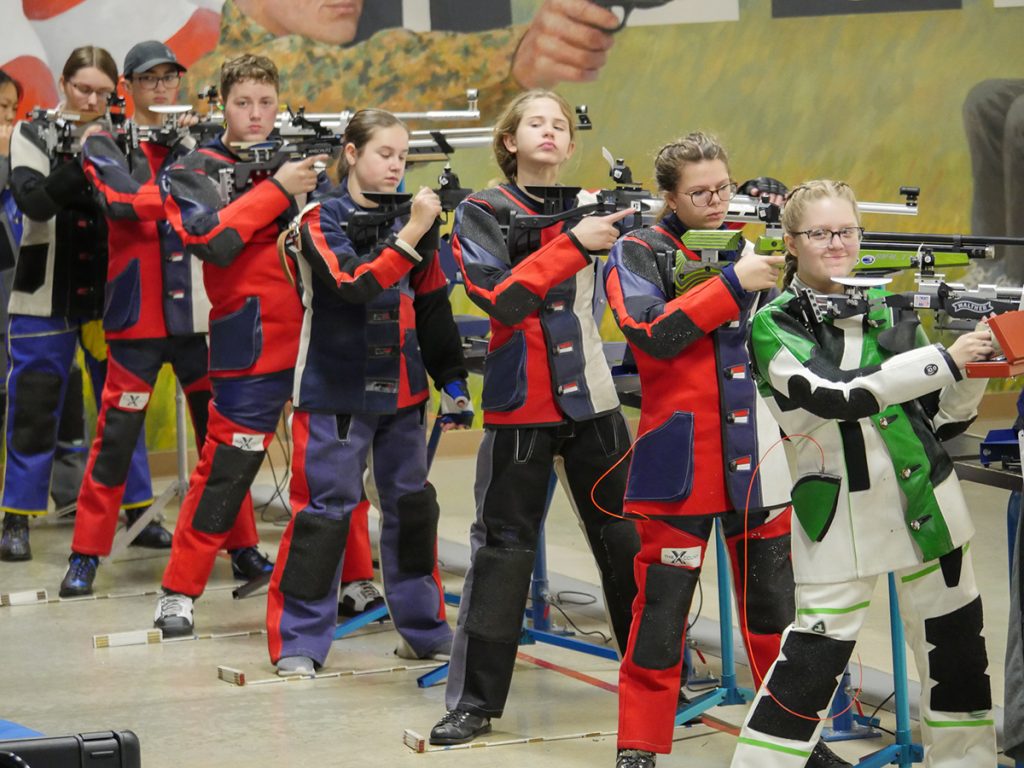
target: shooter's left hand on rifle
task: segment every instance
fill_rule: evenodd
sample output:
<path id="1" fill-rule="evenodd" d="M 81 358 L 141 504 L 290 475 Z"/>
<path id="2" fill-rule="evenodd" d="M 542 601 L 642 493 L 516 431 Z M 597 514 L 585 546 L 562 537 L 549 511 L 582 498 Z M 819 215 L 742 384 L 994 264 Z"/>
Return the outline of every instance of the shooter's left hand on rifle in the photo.
<path id="1" fill-rule="evenodd" d="M 781 207 L 789 190 L 784 183 L 772 177 L 763 176 L 746 181 L 738 187 L 737 192 L 742 195 L 746 195 L 759 200 L 768 195 L 768 203 Z"/>

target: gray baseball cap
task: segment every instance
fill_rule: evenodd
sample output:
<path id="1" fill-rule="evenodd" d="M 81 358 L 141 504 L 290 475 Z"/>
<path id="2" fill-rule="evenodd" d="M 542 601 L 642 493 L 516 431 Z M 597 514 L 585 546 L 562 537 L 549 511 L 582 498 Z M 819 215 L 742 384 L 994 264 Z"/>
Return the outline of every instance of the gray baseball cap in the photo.
<path id="1" fill-rule="evenodd" d="M 128 51 L 124 61 L 123 76 L 129 77 L 136 73 L 147 71 L 160 64 L 172 64 L 180 71 L 186 71 L 186 67 L 179 63 L 173 51 L 165 44 L 156 40 L 149 40 L 137 44 Z"/>

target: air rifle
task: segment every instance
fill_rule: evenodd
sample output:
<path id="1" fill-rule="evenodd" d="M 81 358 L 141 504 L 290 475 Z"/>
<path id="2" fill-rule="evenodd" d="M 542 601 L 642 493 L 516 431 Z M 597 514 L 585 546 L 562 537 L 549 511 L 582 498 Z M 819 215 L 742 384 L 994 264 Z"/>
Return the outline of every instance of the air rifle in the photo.
<path id="1" fill-rule="evenodd" d="M 541 203 L 541 214 L 522 214 L 510 210 L 509 220 L 503 227 L 509 252 L 531 252 L 540 247 L 540 233 L 546 228 L 565 221 L 576 220 L 593 215 L 608 215 L 622 210 L 633 209 L 637 215 L 626 217 L 615 225 L 623 232 L 642 226 L 644 212 L 650 211 L 651 193 L 634 181 L 629 167 L 621 158 L 616 161 L 607 149 L 603 147 L 602 152 L 610 167 L 609 176 L 616 182 L 613 188 L 599 190 L 592 194 L 595 201 L 576 206 L 571 205 L 577 200 L 581 188 L 565 186 L 528 186 L 524 189 Z"/>
<path id="2" fill-rule="evenodd" d="M 306 116 L 302 108 L 293 113 L 289 107 L 290 120 L 279 128 L 279 133 L 266 141 L 231 147 L 242 158 L 238 163 L 220 170 L 218 184 L 221 197 L 226 203 L 248 188 L 253 183 L 271 176 L 287 162 L 322 154 L 334 156 L 340 153 L 344 138 L 319 122 Z"/>

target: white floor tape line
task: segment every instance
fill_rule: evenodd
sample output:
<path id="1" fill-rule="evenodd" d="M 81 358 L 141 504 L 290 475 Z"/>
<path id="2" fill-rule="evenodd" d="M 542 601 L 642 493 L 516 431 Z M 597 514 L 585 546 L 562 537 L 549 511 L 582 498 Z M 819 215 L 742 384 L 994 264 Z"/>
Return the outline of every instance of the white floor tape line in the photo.
<path id="1" fill-rule="evenodd" d="M 161 588 L 133 592 L 98 594 L 70 598 L 50 597 L 46 589 L 38 589 L 7 593 L 0 593 L 0 607 L 14 607 L 30 605 L 47 605 L 92 602 L 102 600 L 158 596 L 164 594 Z M 237 588 L 233 585 L 218 585 L 205 588 L 204 593 L 232 590 Z"/>
<path id="2" fill-rule="evenodd" d="M 416 753 L 447 751 L 465 749 L 473 749 L 528 744 L 549 743 L 558 741 L 577 740 L 608 737 L 616 735 L 618 731 L 597 731 L 551 736 L 522 737 L 497 741 L 473 741 L 465 744 L 438 746 L 430 746 L 427 739 L 415 731 L 406 728 L 403 735 L 403 743 Z"/>
<path id="3" fill-rule="evenodd" d="M 112 648 L 136 645 L 161 644 L 172 644 L 200 640 L 214 640 L 240 638 L 261 637 L 266 635 L 266 629 L 236 631 L 232 632 L 195 634 L 187 636 L 164 638 L 161 630 L 154 628 L 96 635 L 92 636 L 94 649 L 105 648 Z"/>
<path id="4" fill-rule="evenodd" d="M 426 672 L 438 668 L 443 665 L 439 663 L 431 663 L 422 665 L 399 665 L 363 670 L 351 670 L 320 672 L 313 675 L 303 676 L 276 677 L 257 679 L 248 679 L 245 672 L 236 668 L 225 666 L 217 666 L 218 679 L 239 687 L 302 681 L 315 681 L 348 677 L 354 677 L 402 672 Z"/>

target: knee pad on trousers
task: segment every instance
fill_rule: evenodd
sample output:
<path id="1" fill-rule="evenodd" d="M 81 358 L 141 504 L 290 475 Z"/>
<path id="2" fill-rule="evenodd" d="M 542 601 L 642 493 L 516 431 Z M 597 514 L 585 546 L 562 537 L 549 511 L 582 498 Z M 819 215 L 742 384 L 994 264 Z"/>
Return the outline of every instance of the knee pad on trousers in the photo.
<path id="1" fill-rule="evenodd" d="M 428 483 L 422 490 L 400 497 L 397 502 L 397 509 L 399 528 L 397 557 L 399 570 L 406 573 L 417 573 L 428 574 L 432 573 L 436 560 L 436 544 L 439 508 L 434 487 Z"/>
<path id="2" fill-rule="evenodd" d="M 746 596 L 745 613 L 749 631 L 759 634 L 781 634 L 796 616 L 793 572 L 790 554 L 790 535 L 783 535 L 765 539 L 749 538 L 745 545 L 742 539 L 730 543 L 734 547 L 737 575 L 737 594 Z M 745 591 L 743 586 L 744 578 L 749 583 Z"/>
<path id="3" fill-rule="evenodd" d="M 56 413 L 60 403 L 61 378 L 55 374 L 42 371 L 29 370 L 21 373 L 17 378 L 15 384 L 15 398 L 11 439 L 12 447 L 21 454 L 32 455 L 52 451 L 56 445 L 57 433 Z"/>
<path id="4" fill-rule="evenodd" d="M 854 641 L 843 641 L 810 632 L 792 631 L 785 638 L 779 658 L 765 684 L 770 695 L 763 696 L 758 702 L 748 723 L 749 727 L 759 732 L 782 738 L 806 742 L 811 739 L 818 724 L 818 713 L 829 706 L 836 684 L 837 677 L 844 671 L 855 645 Z M 787 709 L 805 715 L 808 719 L 791 714 Z"/>
<path id="5" fill-rule="evenodd" d="M 521 624 L 535 558 L 535 550 L 513 549 L 489 546 L 479 548 L 473 560 L 471 595 L 465 629 L 467 633 L 482 640 L 499 643 L 517 643 L 521 633 Z"/>
<path id="6" fill-rule="evenodd" d="M 212 393 L 208 390 L 201 390 L 185 394 L 190 413 L 197 444 L 201 447 L 204 441 L 208 430 L 209 412 L 209 404 L 212 399 Z"/>
<path id="7" fill-rule="evenodd" d="M 988 660 L 984 639 L 981 634 L 983 627 L 982 601 L 980 595 L 970 603 L 946 615 L 925 620 L 925 640 L 932 648 L 928 652 L 930 676 L 934 684 L 930 692 L 930 705 L 933 710 L 948 712 L 969 712 L 990 710 L 992 705 L 989 677 L 986 673 Z"/>
<path id="8" fill-rule="evenodd" d="M 631 659 L 638 667 L 654 670 L 670 669 L 680 663 L 682 651 L 682 641 L 690 605 L 700 574 L 699 570 L 656 563 L 647 566 L 644 594 L 645 604 L 639 620 Z"/>
<path id="9" fill-rule="evenodd" d="M 264 451 L 248 451 L 232 446 L 217 444 L 211 466 L 210 473 L 193 516 L 192 527 L 197 531 L 214 534 L 226 533 L 233 527 L 245 496 L 257 474 L 264 456 Z"/>
<path id="10" fill-rule="evenodd" d="M 295 599 L 313 601 L 324 599 L 337 585 L 335 576 L 344 551 L 350 520 L 349 515 L 342 519 L 332 518 L 300 511 L 295 516 L 285 567 L 280 582 L 280 592 Z"/>
<path id="11" fill-rule="evenodd" d="M 126 411 L 114 408 L 107 408 L 100 450 L 94 462 L 92 473 L 93 480 L 107 487 L 117 487 L 126 483 L 134 450 L 146 416 L 146 411 Z"/>

